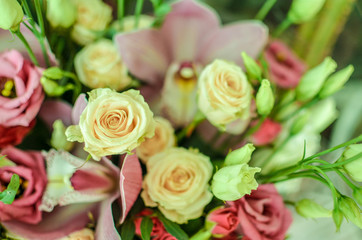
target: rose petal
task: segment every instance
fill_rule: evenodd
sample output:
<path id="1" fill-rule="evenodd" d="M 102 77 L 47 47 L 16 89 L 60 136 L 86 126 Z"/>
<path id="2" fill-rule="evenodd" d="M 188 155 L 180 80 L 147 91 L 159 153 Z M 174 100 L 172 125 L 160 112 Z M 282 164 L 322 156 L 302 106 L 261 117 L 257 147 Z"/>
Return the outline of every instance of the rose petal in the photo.
<path id="1" fill-rule="evenodd" d="M 120 220 L 120 223 L 123 223 L 129 211 L 133 205 L 137 198 L 141 190 L 142 186 L 142 170 L 138 159 L 135 153 L 132 155 L 127 155 L 124 159 L 122 163 L 121 171 L 120 176 L 120 187 L 121 195 L 120 200 L 122 208 L 122 212 Z"/>

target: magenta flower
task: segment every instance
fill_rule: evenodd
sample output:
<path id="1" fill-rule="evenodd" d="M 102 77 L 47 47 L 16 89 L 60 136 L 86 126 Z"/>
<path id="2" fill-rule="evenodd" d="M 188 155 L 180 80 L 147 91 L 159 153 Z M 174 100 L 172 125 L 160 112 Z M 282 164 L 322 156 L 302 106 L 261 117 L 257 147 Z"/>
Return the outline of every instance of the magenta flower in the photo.
<path id="1" fill-rule="evenodd" d="M 245 51 L 251 57 L 257 57 L 267 41 L 268 30 L 260 21 L 247 21 L 239 22 L 220 27 L 219 18 L 213 10 L 192 0 L 183 0 L 172 5 L 172 10 L 166 17 L 161 29 L 149 29 L 128 33 L 117 34 L 115 41 L 119 48 L 122 57 L 129 70 L 133 75 L 149 84 L 148 88 L 143 89 L 143 93 L 148 100 L 155 100 L 159 95 L 161 89 L 161 109 L 176 125 L 184 125 L 192 119 L 197 110 L 196 102 L 196 83 L 199 70 L 216 58 L 232 61 L 242 66 L 241 52 Z"/>

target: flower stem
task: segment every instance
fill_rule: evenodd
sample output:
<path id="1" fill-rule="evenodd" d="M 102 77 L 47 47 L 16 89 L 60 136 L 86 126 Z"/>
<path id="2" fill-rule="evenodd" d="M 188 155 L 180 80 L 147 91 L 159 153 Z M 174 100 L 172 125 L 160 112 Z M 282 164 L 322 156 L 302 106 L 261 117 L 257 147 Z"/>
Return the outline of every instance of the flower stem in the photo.
<path id="1" fill-rule="evenodd" d="M 267 0 L 263 5 L 256 15 L 255 19 L 263 21 L 264 19 L 271 9 L 275 4 L 278 1 L 276 0 Z"/>
<path id="2" fill-rule="evenodd" d="M 135 12 L 135 29 L 137 29 L 139 24 L 139 20 L 143 5 L 144 1 L 145 0 L 137 0 Z"/>
<path id="3" fill-rule="evenodd" d="M 20 31 L 19 29 L 18 31 L 14 32 L 16 35 L 21 41 L 24 45 L 27 51 L 32 62 L 37 66 L 39 66 L 39 64 L 29 44 Z"/>
<path id="4" fill-rule="evenodd" d="M 117 0 L 117 16 L 119 23 L 120 21 L 121 29 L 123 29 L 123 20 L 125 9 L 125 1 L 123 0 Z"/>
<path id="5" fill-rule="evenodd" d="M 290 18 L 285 18 L 284 20 L 276 29 L 273 36 L 276 38 L 279 36 L 287 29 L 292 25 L 292 22 L 288 19 Z"/>
<path id="6" fill-rule="evenodd" d="M 47 67 L 51 66 L 50 65 L 50 61 L 46 50 L 44 39 L 46 38 L 45 34 L 45 30 L 44 23 L 40 1 L 38 0 L 34 0 L 35 7 L 39 25 L 40 27 L 40 32 L 37 36 L 40 43 L 44 59 Z M 35 27 L 34 29 L 36 29 Z"/>

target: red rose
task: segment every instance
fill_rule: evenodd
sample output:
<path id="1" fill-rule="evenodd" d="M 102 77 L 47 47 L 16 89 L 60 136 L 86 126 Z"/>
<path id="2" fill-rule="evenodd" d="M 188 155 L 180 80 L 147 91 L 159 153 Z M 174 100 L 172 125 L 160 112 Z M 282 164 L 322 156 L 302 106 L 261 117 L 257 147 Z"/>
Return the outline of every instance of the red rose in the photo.
<path id="1" fill-rule="evenodd" d="M 211 232 L 214 236 L 222 237 L 227 236 L 234 231 L 235 231 L 239 223 L 237 208 L 233 207 L 222 207 L 213 211 L 208 215 L 207 220 L 216 223 Z"/>
<path id="2" fill-rule="evenodd" d="M 285 44 L 280 41 L 272 41 L 269 45 L 265 53 L 265 58 L 269 65 L 270 80 L 274 82 L 279 86 L 283 88 L 294 88 L 298 85 L 301 78 L 306 69 L 305 64 L 300 60 L 298 58 Z"/>
<path id="3" fill-rule="evenodd" d="M 0 188 L 2 188 L 8 184 L 12 175 L 15 174 L 19 175 L 20 179 L 20 191 L 11 205 L 6 205 L 0 201 L 0 221 L 2 222 L 14 220 L 20 222 L 35 224 L 40 222 L 42 218 L 41 212 L 38 208 L 41 203 L 43 194 L 47 181 L 45 170 L 44 160 L 40 152 L 30 151 L 28 152 L 22 151 L 12 147 L 7 147 L 0 152 L 1 155 L 6 155 L 6 158 L 13 162 L 15 166 L 4 166 L 0 168 Z"/>
<path id="4" fill-rule="evenodd" d="M 242 198 L 233 202 L 228 202 L 229 206 L 238 208 L 238 217 L 239 217 L 241 233 L 247 238 L 244 239 L 263 240 L 284 240 L 287 231 L 292 221 L 292 216 L 289 210 L 285 206 L 282 198 L 277 191 L 273 184 L 267 184 L 263 185 L 260 185 L 257 190 L 253 191 L 250 195 L 246 195 Z"/>
<path id="5" fill-rule="evenodd" d="M 23 139 L 34 126 L 35 124 L 35 118 L 30 124 L 28 127 L 21 126 L 9 127 L 4 127 L 0 125 L 0 149 L 5 147 L 8 146 L 13 145 L 11 146 L 17 145 L 21 143 Z"/>

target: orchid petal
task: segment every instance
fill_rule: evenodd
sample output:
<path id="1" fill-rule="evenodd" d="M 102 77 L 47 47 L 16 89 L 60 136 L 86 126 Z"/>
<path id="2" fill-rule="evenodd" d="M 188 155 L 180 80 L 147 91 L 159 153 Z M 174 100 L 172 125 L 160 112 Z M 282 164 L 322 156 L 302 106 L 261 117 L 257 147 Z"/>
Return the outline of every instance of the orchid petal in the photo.
<path id="1" fill-rule="evenodd" d="M 61 119 L 64 125 L 68 126 L 72 124 L 71 116 L 72 108 L 70 104 L 66 102 L 57 100 L 48 100 L 43 103 L 39 113 L 40 118 L 45 122 L 46 126 L 50 129 L 52 129 L 52 126 L 55 120 L 60 119 Z"/>
<path id="2" fill-rule="evenodd" d="M 219 20 L 218 16 L 214 10 L 205 5 L 202 5 L 192 0 L 183 0 L 185 1 L 180 1 L 172 5 L 172 10 L 166 17 L 161 30 L 163 38 L 164 38 L 168 48 L 171 52 L 173 61 L 177 62 L 194 60 L 198 51 L 202 44 L 201 39 L 211 32 L 219 28 Z"/>
<path id="3" fill-rule="evenodd" d="M 120 223 L 123 223 L 129 211 L 133 205 L 137 198 L 141 190 L 142 186 L 142 170 L 138 159 L 136 153 L 126 156 L 123 161 L 120 176 L 120 187 L 121 195 L 120 200 L 122 208 L 122 212 L 120 220 Z"/>
<path id="4" fill-rule="evenodd" d="M 136 32 L 117 34 L 114 39 L 123 60 L 131 73 L 141 80 L 149 81 L 149 83 L 155 83 L 158 81 L 162 81 L 169 63 L 169 58 L 164 41 L 159 31 L 154 29 L 149 29 Z"/>
<path id="5" fill-rule="evenodd" d="M 83 204 L 77 204 L 71 205 L 64 207 L 59 207 L 55 208 L 53 212 L 49 213 L 43 213 L 43 219 L 40 223 L 36 225 L 23 223 L 15 221 L 8 221 L 2 222 L 2 225 L 13 235 L 31 240 L 42 240 L 57 239 L 66 236 L 75 231 L 77 231 L 85 227 L 90 221 L 88 214 L 89 212 L 93 212 L 97 206 L 97 204 L 81 203 Z"/>
<path id="6" fill-rule="evenodd" d="M 242 66 L 242 59 L 240 55 L 243 50 L 251 57 L 256 58 L 262 50 L 266 44 L 268 39 L 268 28 L 258 21 L 245 21 L 240 23 L 234 23 L 226 26 L 210 34 L 204 42 L 197 58 L 202 64 L 207 64 L 216 58 L 232 61 Z"/>
<path id="7" fill-rule="evenodd" d="M 30 59 L 26 49 L 24 45 L 18 38 L 13 35 L 8 31 L 0 29 L 0 39 L 1 43 L 0 48 L 0 52 L 5 50 L 12 49 L 16 49 L 29 59 Z M 40 66 L 45 67 L 45 61 L 42 52 L 41 46 L 38 40 L 34 34 L 22 23 L 20 26 L 20 30 L 31 47 L 36 57 L 39 62 Z M 45 41 L 45 47 L 52 66 L 57 65 L 57 61 L 54 55 L 50 50 L 49 45 L 47 41 Z"/>
<path id="8" fill-rule="evenodd" d="M 121 238 L 116 229 L 114 224 L 112 210 L 112 204 L 115 199 L 119 197 L 116 193 L 114 196 L 105 200 L 100 204 L 99 215 L 97 222 L 97 225 L 95 235 L 95 239 L 100 240 L 120 240 Z"/>
<path id="9" fill-rule="evenodd" d="M 72 112 L 71 111 L 72 124 L 76 125 L 80 123 L 79 122 L 80 116 L 83 111 L 86 107 L 88 102 L 87 103 L 86 95 L 83 93 L 79 95 L 74 105 Z"/>

